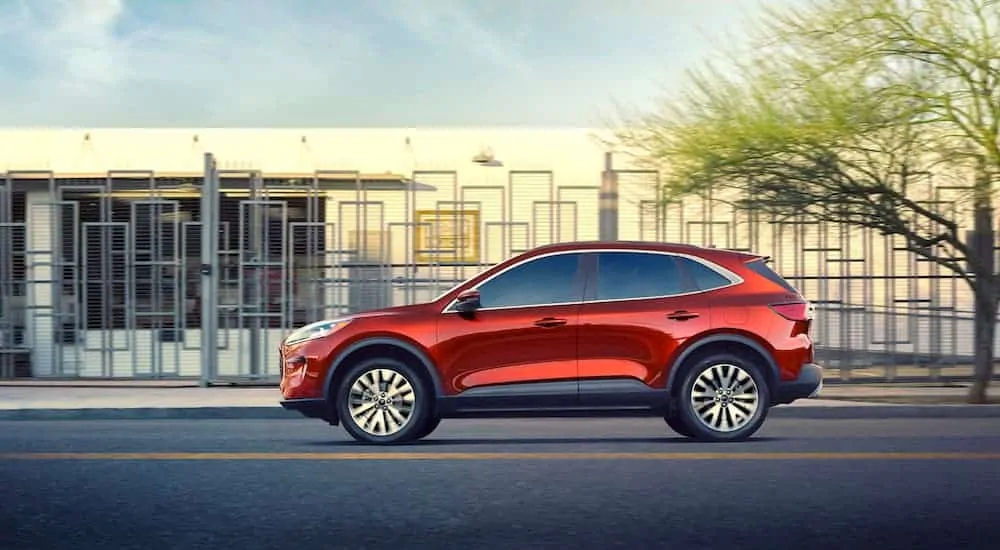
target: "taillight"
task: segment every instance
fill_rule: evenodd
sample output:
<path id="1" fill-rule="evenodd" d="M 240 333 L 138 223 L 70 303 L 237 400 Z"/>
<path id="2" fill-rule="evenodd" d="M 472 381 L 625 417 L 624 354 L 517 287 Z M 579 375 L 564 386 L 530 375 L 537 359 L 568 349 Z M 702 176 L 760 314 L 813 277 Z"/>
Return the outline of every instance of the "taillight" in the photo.
<path id="1" fill-rule="evenodd" d="M 794 322 L 806 322 L 812 320 L 813 316 L 813 308 L 811 304 L 807 302 L 790 302 L 770 305 L 771 309 L 783 317 Z"/>

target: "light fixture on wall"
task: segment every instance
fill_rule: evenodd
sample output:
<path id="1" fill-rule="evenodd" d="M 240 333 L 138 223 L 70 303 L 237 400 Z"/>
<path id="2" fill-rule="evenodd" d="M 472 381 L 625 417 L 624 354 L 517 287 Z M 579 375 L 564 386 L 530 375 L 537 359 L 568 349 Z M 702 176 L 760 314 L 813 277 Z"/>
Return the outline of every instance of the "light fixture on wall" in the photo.
<path id="1" fill-rule="evenodd" d="M 472 162 L 481 166 L 492 167 L 502 167 L 503 165 L 502 161 L 496 159 L 492 148 L 487 147 L 482 149 L 472 158 Z"/>

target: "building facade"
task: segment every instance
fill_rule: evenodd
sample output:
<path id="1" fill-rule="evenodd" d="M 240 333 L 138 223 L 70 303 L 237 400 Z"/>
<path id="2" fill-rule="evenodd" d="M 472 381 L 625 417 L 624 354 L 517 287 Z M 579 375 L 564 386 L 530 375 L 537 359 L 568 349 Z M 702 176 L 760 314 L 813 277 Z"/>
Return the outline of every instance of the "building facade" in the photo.
<path id="1" fill-rule="evenodd" d="M 460 281 L 516 253 L 547 243 L 599 239 L 600 191 L 608 153 L 599 132 L 588 129 L 401 129 L 84 129 L 0 130 L 0 376 L 135 378 L 269 379 L 275 375 L 274 347 L 289 329 L 316 319 L 373 308 L 431 299 Z M 899 243 L 864 231 L 815 225 L 804 219 L 779 223 L 732 211 L 719 197 L 692 197 L 667 205 L 660 199 L 657 172 L 634 169 L 625 155 L 613 155 L 618 239 L 661 240 L 752 250 L 774 257 L 775 266 L 819 305 L 816 336 L 830 365 L 843 367 L 843 377 L 875 370 L 878 376 L 963 376 L 971 346 L 971 301 L 960 279 L 899 249 Z M 208 293 L 207 277 L 217 280 Z"/>

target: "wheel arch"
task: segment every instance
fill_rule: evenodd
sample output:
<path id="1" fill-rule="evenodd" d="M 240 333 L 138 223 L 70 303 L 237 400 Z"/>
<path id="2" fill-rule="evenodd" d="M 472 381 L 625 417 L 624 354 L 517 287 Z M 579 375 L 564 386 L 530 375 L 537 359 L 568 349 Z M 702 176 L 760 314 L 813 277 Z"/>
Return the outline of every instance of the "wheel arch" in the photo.
<path id="1" fill-rule="evenodd" d="M 731 333 L 717 333 L 697 340 L 685 348 L 672 363 L 665 388 L 672 396 L 679 385 L 679 381 L 688 368 L 700 358 L 712 353 L 716 353 L 728 351 L 752 356 L 760 360 L 765 369 L 764 374 L 767 378 L 768 388 L 773 397 L 780 379 L 778 365 L 765 345 L 746 335 Z"/>
<path id="2" fill-rule="evenodd" d="M 323 395 L 325 400 L 331 401 L 333 390 L 340 381 L 348 366 L 358 361 L 379 356 L 388 356 L 409 364 L 425 377 L 425 381 L 432 387 L 436 398 L 443 395 L 443 384 L 437 371 L 427 353 L 416 345 L 397 337 L 381 336 L 362 339 L 349 345 L 336 356 L 331 363 L 324 380 Z"/>

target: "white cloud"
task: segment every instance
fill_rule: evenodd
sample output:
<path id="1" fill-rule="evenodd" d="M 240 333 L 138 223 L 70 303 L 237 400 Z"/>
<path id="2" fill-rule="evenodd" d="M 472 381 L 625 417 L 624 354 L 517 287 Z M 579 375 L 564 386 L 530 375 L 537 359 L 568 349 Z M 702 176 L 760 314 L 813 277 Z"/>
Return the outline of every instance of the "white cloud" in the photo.
<path id="1" fill-rule="evenodd" d="M 18 24 L 5 27 L 4 38 L 17 45 L 17 55 L 8 55 L 7 75 L 20 74 L 3 83 L 12 94 L 0 110 L 6 120 L 33 120 L 39 124 L 61 124 L 61 120 L 82 121 L 87 124 L 128 125 L 129 118 L 141 118 L 155 125 L 170 124 L 175 117 L 188 113 L 206 121 L 250 119 L 259 111 L 279 113 L 282 97 L 326 93 L 338 82 L 339 73 L 357 72 L 357 65 L 371 61 L 368 38 L 335 14 L 324 13 L 317 17 L 298 17 L 275 2 L 229 2 L 202 0 L 183 16 L 183 22 L 127 21 L 128 10 L 124 0 L 22 0 L 12 10 Z"/>
<path id="2" fill-rule="evenodd" d="M 586 0 L 385 0 L 351 3 L 322 0 L 147 0 L 0 0 L 0 85 L 4 91 L 0 120 L 10 125 L 109 126 L 196 126 L 495 125 L 499 124 L 580 125 L 599 123 L 614 99 L 641 104 L 656 92 L 655 83 L 671 85 L 687 64 L 716 46 L 702 34 L 734 23 L 740 8 L 757 0 L 725 0 L 726 6 L 702 0 L 622 0 L 616 4 Z"/>
<path id="3" fill-rule="evenodd" d="M 44 67 L 52 74 L 58 75 L 57 84 L 73 93 L 85 93 L 117 84 L 124 75 L 121 56 L 122 51 L 113 31 L 123 12 L 123 0 L 59 0 L 51 3 L 30 3 L 42 25 L 36 26 L 33 39 L 44 60 Z"/>
<path id="4" fill-rule="evenodd" d="M 460 0 L 383 0 L 370 4 L 373 8 L 393 18 L 406 29 L 424 41 L 438 46 L 463 49 L 501 68 L 522 72 L 530 69 L 530 63 L 518 43 L 518 26 L 508 26 L 512 18 L 503 16 L 508 14 L 506 9 L 501 12 L 491 9 L 489 3 L 479 3 Z"/>

